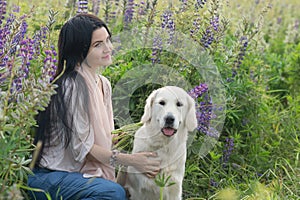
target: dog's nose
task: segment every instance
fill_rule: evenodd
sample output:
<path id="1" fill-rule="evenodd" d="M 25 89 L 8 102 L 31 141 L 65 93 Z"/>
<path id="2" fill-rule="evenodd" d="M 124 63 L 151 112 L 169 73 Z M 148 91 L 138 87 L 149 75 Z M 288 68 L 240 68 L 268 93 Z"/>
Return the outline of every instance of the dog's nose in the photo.
<path id="1" fill-rule="evenodd" d="M 172 115 L 168 115 L 167 117 L 166 115 L 165 121 L 166 125 L 173 125 L 175 119 Z"/>

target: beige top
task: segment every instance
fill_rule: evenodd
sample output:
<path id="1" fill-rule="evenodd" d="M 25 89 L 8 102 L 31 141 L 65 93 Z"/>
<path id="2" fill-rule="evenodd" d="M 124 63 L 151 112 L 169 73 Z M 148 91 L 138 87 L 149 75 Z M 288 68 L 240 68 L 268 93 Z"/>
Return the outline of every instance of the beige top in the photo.
<path id="1" fill-rule="evenodd" d="M 96 144 L 109 150 L 111 149 L 112 143 L 112 137 L 111 132 L 114 128 L 111 95 L 111 86 L 109 81 L 103 76 L 99 75 L 101 81 L 99 81 L 97 85 L 90 73 L 82 68 L 78 68 L 77 70 L 83 77 L 86 81 L 89 90 L 90 106 L 89 108 L 90 118 L 84 113 L 81 105 L 83 105 L 82 99 L 79 98 L 78 102 L 75 102 L 75 98 L 71 99 L 72 110 L 74 118 L 74 126 L 76 126 L 77 132 L 72 136 L 72 140 L 67 149 L 65 149 L 62 142 L 56 137 L 52 139 L 50 144 L 57 144 L 50 147 L 45 147 L 40 164 L 43 167 L 54 170 L 59 170 L 73 172 L 81 172 L 86 177 L 101 177 L 112 180 L 115 178 L 114 172 L 114 168 L 107 164 L 105 165 L 94 159 L 88 159 L 87 156 L 93 145 Z M 55 135 L 59 135 L 64 134 L 63 129 L 59 129 Z M 66 93 L 69 92 L 76 92 L 76 88 L 74 86 L 72 91 L 67 89 Z M 75 84 L 73 83 L 65 83 L 68 84 Z"/>

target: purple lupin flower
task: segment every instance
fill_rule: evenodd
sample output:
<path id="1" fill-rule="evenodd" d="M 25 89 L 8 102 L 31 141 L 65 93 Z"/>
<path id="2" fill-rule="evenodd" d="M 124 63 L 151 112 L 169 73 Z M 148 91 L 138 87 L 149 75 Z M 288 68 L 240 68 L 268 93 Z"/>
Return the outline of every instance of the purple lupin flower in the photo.
<path id="1" fill-rule="evenodd" d="M 228 162 L 231 155 L 234 149 L 234 139 L 232 138 L 227 137 L 225 140 L 224 148 L 223 152 L 223 156 L 222 158 L 223 164 L 226 164 Z"/>
<path id="2" fill-rule="evenodd" d="M 9 45 L 11 45 L 9 53 L 11 55 L 15 53 L 16 51 L 17 45 L 19 45 L 20 41 L 22 41 L 24 38 L 27 31 L 27 28 L 28 26 L 25 20 L 24 19 L 27 16 L 23 16 L 20 18 L 24 20 L 22 20 L 21 25 L 18 31 L 13 38 L 11 44 Z"/>
<path id="3" fill-rule="evenodd" d="M 125 27 L 128 27 L 129 23 L 132 21 L 134 13 L 134 6 L 135 8 L 134 0 L 128 0 L 126 6 L 124 15 L 124 19 Z"/>
<path id="4" fill-rule="evenodd" d="M 110 7 L 114 9 L 111 9 L 109 13 L 109 17 L 112 19 L 115 19 L 119 13 L 119 7 L 120 3 L 119 1 L 121 0 L 114 0 L 113 3 L 113 5 L 111 1 L 110 0 L 110 4 L 111 2 Z"/>
<path id="5" fill-rule="evenodd" d="M 191 90 L 187 93 L 194 99 L 195 99 L 196 105 L 196 114 L 198 125 L 197 130 L 209 136 L 213 137 L 217 137 L 217 135 L 218 135 L 216 131 L 210 127 L 210 122 L 213 117 L 212 108 L 213 108 L 211 98 L 209 97 L 207 84 L 202 83 Z"/>
<path id="6" fill-rule="evenodd" d="M 240 39 L 239 44 L 239 52 L 235 61 L 234 60 L 234 65 L 232 69 L 232 77 L 235 77 L 237 74 L 237 69 L 240 68 L 241 65 L 245 55 L 249 42 L 248 38 L 246 36 L 242 36 Z"/>
<path id="7" fill-rule="evenodd" d="M 219 27 L 219 16 L 213 16 L 211 20 L 210 19 L 210 23 L 214 31 L 218 31 Z"/>
<path id="8" fill-rule="evenodd" d="M 12 11 L 16 13 L 19 13 L 20 11 L 20 6 L 14 5 L 13 6 L 13 10 Z"/>
<path id="9" fill-rule="evenodd" d="M 277 17 L 277 24 L 281 24 L 282 22 L 282 17 Z"/>
<path id="10" fill-rule="evenodd" d="M 203 8 L 206 3 L 207 0 L 196 0 L 195 6 L 196 10 L 201 9 L 199 8 Z"/>
<path id="11" fill-rule="evenodd" d="M 214 42 L 215 38 L 215 32 L 217 32 L 219 28 L 219 17 L 217 16 L 212 16 L 209 26 L 206 29 L 202 35 L 202 36 L 201 40 L 200 40 L 202 44 L 205 48 L 209 48 L 212 43 Z"/>
<path id="12" fill-rule="evenodd" d="M 298 30 L 299 28 L 299 26 L 300 22 L 298 18 L 295 22 L 294 27 L 295 30 Z"/>
<path id="13" fill-rule="evenodd" d="M 184 12 L 185 11 L 187 6 L 188 6 L 188 1 L 186 0 L 180 0 L 181 4 L 180 9 L 181 12 Z"/>
<path id="14" fill-rule="evenodd" d="M 5 43 L 4 38 L 4 33 L 3 35 L 4 32 L 5 31 L 0 28 L 0 59 L 4 53 L 4 47 Z"/>
<path id="15" fill-rule="evenodd" d="M 190 30 L 190 34 L 192 38 L 196 36 L 195 35 L 199 32 L 200 28 L 200 23 L 201 19 L 198 15 L 193 21 L 192 28 Z"/>
<path id="16" fill-rule="evenodd" d="M 46 42 L 46 40 L 48 29 L 45 25 L 44 27 L 40 27 L 42 28 L 36 32 L 35 33 L 33 37 L 34 45 L 33 44 L 35 51 L 36 52 L 40 52 L 40 50 L 41 44 L 45 44 Z"/>
<path id="17" fill-rule="evenodd" d="M 92 0 L 92 10 L 95 15 L 98 15 L 99 13 L 100 4 L 100 0 Z"/>
<path id="18" fill-rule="evenodd" d="M 10 34 L 11 36 L 11 31 L 14 27 L 15 19 L 16 21 L 16 16 L 12 14 L 9 14 L 9 16 L 6 20 L 6 23 L 3 28 L 1 28 L 0 36 L 1 38 L 0 54 L 3 55 L 3 54 L 7 54 L 8 49 L 11 49 L 10 41 L 11 39 Z"/>
<path id="19" fill-rule="evenodd" d="M 43 82 L 47 84 L 51 82 L 54 78 L 55 72 L 56 74 L 57 67 L 56 62 L 57 64 L 56 55 L 57 57 L 57 53 L 54 47 L 55 46 L 51 46 L 51 49 L 47 50 L 45 50 L 45 54 L 46 56 L 44 60 L 44 66 L 42 72 L 42 76 Z"/>
<path id="20" fill-rule="evenodd" d="M 9 76 L 12 66 L 13 65 L 9 62 L 9 58 L 6 54 L 2 59 L 1 57 L 0 64 L 0 72 L 1 70 L 0 77 L 0 85 L 6 80 L 7 76 Z"/>
<path id="21" fill-rule="evenodd" d="M 20 43 L 20 47 L 21 46 L 19 51 L 20 53 L 16 55 L 22 58 L 22 64 L 21 68 L 23 72 L 22 76 L 25 78 L 27 78 L 29 70 L 30 63 L 34 56 L 34 47 L 33 43 L 34 43 L 32 39 L 25 39 Z"/>
<path id="22" fill-rule="evenodd" d="M 2 24 L 2 20 L 6 17 L 4 15 L 6 14 L 6 10 L 7 4 L 6 0 L 0 0 L 0 26 Z"/>
<path id="23" fill-rule="evenodd" d="M 144 1 L 141 1 L 140 4 L 136 5 L 138 6 L 138 14 L 141 15 L 146 15 L 147 11 L 146 5 Z"/>
<path id="24" fill-rule="evenodd" d="M 196 115 L 198 123 L 198 125 L 197 130 L 209 136 L 215 136 L 215 135 L 214 131 L 212 134 L 210 131 L 210 122 L 212 118 L 212 102 L 208 94 L 204 94 L 206 95 L 203 95 L 203 100 L 199 102 L 196 103 Z"/>
<path id="25" fill-rule="evenodd" d="M 197 98 L 202 96 L 202 95 L 208 91 L 208 87 L 207 84 L 203 83 L 199 84 L 201 85 L 196 86 L 191 90 L 187 93 L 194 99 L 198 99 Z"/>
<path id="26" fill-rule="evenodd" d="M 35 54 L 33 46 L 33 40 L 28 38 L 23 40 L 19 43 L 20 47 L 17 51 L 16 54 L 16 60 L 21 60 L 21 66 L 15 66 L 19 69 L 15 72 L 13 81 L 11 89 L 11 93 L 16 92 L 18 92 L 22 90 L 22 84 L 23 80 L 27 78 L 29 73 L 29 69 L 30 63 L 33 58 L 34 54 Z"/>
<path id="27" fill-rule="evenodd" d="M 162 29 L 166 30 L 168 32 L 169 36 L 168 44 L 171 44 L 175 33 L 175 24 L 173 19 L 173 15 L 171 11 L 167 10 L 162 14 L 161 19 L 162 23 L 161 25 Z"/>
<path id="28" fill-rule="evenodd" d="M 88 0 L 78 0 L 78 8 L 77 13 L 87 13 L 88 11 Z"/>
<path id="29" fill-rule="evenodd" d="M 28 76 L 28 60 L 31 56 L 29 55 L 24 56 L 24 52 L 21 51 L 22 47 L 22 43 L 21 43 L 24 39 L 25 34 L 27 30 L 27 24 L 25 21 L 26 16 L 22 16 L 17 22 L 15 14 L 9 14 L 7 20 L 6 18 L 6 23 L 3 28 L 1 26 L 0 33 L 1 40 L 0 47 L 0 62 L 1 72 L 0 77 L 1 83 L 5 81 L 7 77 L 11 75 L 12 68 L 16 60 L 21 63 L 15 71 L 12 84 L 11 91 L 12 93 L 14 90 L 19 91 L 21 88 L 22 79 Z"/>
<path id="30" fill-rule="evenodd" d="M 111 11 L 110 13 L 110 17 L 111 19 L 115 19 L 116 18 L 117 12 L 115 11 Z"/>
<path id="31" fill-rule="evenodd" d="M 153 45 L 151 58 L 152 64 L 159 63 L 160 61 L 159 57 L 160 53 L 162 50 L 162 38 L 158 35 L 156 35 L 153 40 Z"/>
<path id="32" fill-rule="evenodd" d="M 210 186 L 213 187 L 218 187 L 219 183 L 218 185 L 218 181 L 217 183 L 212 177 L 209 182 Z"/>

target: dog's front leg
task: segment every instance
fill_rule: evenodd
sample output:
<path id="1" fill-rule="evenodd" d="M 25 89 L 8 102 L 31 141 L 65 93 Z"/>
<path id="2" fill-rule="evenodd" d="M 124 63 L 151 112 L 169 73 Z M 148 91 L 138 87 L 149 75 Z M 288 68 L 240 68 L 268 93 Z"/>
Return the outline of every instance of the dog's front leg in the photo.
<path id="1" fill-rule="evenodd" d="M 182 186 L 180 181 L 175 181 L 175 184 L 168 187 L 164 188 L 164 200 L 181 200 L 182 198 Z"/>

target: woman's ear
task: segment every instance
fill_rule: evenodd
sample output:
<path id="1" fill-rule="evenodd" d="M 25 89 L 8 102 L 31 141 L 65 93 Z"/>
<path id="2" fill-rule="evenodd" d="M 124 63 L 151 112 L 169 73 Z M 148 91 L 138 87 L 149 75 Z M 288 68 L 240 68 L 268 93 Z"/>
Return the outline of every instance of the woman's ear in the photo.
<path id="1" fill-rule="evenodd" d="M 185 122 L 187 128 L 189 132 L 194 131 L 195 128 L 197 128 L 197 122 L 196 111 L 195 102 L 193 98 L 188 95 L 187 102 L 188 100 L 188 110 Z"/>
<path id="2" fill-rule="evenodd" d="M 157 92 L 157 90 L 154 90 L 148 97 L 146 101 L 146 104 L 144 108 L 144 113 L 141 119 L 142 124 L 143 123 L 147 123 L 151 121 L 152 109 L 153 102 L 156 96 Z"/>

